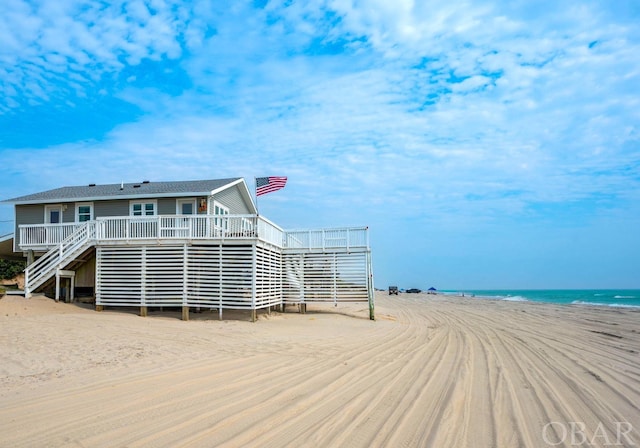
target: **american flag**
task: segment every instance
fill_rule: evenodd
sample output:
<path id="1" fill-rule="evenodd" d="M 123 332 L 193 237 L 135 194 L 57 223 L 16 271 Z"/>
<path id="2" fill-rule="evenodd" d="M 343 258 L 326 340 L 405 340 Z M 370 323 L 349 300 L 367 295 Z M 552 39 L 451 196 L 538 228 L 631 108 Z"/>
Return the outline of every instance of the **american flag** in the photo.
<path id="1" fill-rule="evenodd" d="M 264 177 L 256 178 L 256 196 L 258 196 L 273 192 L 281 189 L 285 187 L 287 181 L 287 177 L 281 177 L 273 176 L 271 177 Z"/>

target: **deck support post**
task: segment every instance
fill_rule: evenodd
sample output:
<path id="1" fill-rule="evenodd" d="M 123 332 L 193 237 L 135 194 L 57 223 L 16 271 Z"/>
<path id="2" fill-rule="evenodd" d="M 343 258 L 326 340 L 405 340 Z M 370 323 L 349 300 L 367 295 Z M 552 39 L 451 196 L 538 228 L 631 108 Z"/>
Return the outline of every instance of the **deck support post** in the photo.
<path id="1" fill-rule="evenodd" d="M 258 265 L 257 256 L 257 247 L 255 242 L 252 246 L 252 267 L 251 290 L 251 301 L 252 315 L 251 322 L 256 322 L 257 291 L 257 283 L 256 279 L 257 275 L 257 263 Z"/>
<path id="2" fill-rule="evenodd" d="M 375 320 L 374 297 L 374 292 L 375 290 L 373 282 L 373 274 L 371 256 L 371 252 L 369 251 L 366 256 L 367 263 L 368 279 L 368 297 L 370 320 Z"/>
<path id="3" fill-rule="evenodd" d="M 55 281 L 55 292 L 54 296 L 55 298 L 55 302 L 59 302 L 60 292 L 60 280 L 59 269 L 56 270 Z"/>
<path id="4" fill-rule="evenodd" d="M 24 271 L 24 284 L 25 298 L 30 300 L 31 296 L 31 292 L 29 280 L 29 276 L 30 272 L 29 273 L 28 265 L 27 267 Z"/>
<path id="5" fill-rule="evenodd" d="M 141 306 L 140 309 L 140 316 L 143 317 L 147 317 L 147 310 L 148 312 L 147 306 Z"/>
<path id="6" fill-rule="evenodd" d="M 187 306 L 183 306 L 182 309 L 182 320 L 184 321 L 188 321 L 189 319 L 189 307 Z"/>

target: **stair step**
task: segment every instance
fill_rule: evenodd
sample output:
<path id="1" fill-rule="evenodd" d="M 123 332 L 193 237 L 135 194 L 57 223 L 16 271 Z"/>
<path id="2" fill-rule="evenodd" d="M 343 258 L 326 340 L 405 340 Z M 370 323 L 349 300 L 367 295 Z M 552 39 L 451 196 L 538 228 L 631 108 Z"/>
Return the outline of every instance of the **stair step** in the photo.
<path id="1" fill-rule="evenodd" d="M 25 291 L 23 290 L 6 290 L 5 293 L 5 295 L 19 296 L 23 296 L 25 295 Z"/>

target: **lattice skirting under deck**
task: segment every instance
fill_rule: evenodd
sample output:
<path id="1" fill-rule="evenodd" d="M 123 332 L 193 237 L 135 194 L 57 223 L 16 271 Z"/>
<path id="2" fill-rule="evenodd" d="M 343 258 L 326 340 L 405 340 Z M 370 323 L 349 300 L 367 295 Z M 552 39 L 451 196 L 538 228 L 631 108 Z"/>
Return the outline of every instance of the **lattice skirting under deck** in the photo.
<path id="1" fill-rule="evenodd" d="M 220 245 L 130 246 L 98 246 L 96 256 L 96 305 L 119 306 L 177 307 L 184 306 L 230 309 L 260 309 L 281 303 L 281 254 L 272 248 L 253 245 Z"/>

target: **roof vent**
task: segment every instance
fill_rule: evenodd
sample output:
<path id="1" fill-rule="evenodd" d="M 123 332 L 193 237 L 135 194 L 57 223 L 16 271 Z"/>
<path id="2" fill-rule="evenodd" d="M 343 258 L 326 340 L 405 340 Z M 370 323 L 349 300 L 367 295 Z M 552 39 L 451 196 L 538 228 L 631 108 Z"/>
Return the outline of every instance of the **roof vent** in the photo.
<path id="1" fill-rule="evenodd" d="M 94 187 L 97 185 L 95 183 L 91 183 L 90 185 L 89 183 L 89 187 Z"/>
<path id="2" fill-rule="evenodd" d="M 149 184 L 151 182 L 149 180 L 145 180 L 141 183 L 145 184 Z"/>

